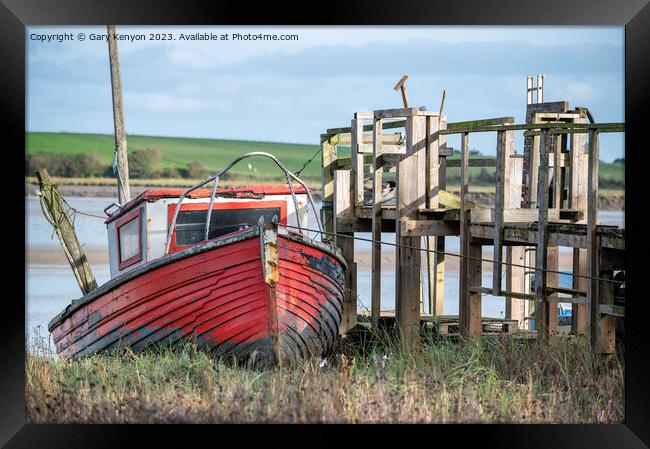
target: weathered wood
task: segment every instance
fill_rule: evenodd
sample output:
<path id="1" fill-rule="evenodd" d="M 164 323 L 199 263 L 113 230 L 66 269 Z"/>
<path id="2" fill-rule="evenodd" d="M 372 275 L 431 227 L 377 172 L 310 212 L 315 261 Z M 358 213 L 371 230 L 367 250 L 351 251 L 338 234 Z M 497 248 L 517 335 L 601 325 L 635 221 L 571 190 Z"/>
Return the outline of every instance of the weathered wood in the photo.
<path id="1" fill-rule="evenodd" d="M 426 137 L 427 141 L 426 150 L 426 179 L 427 207 L 432 208 L 438 208 L 438 191 L 440 190 L 439 179 L 439 169 L 440 159 L 439 155 L 440 137 L 437 133 L 439 126 L 439 117 L 426 117 Z M 436 279 L 435 253 L 430 250 L 435 250 L 436 242 L 435 237 L 428 234 L 425 240 L 426 244 L 427 277 L 429 313 L 434 314 L 435 308 L 436 292 L 435 277 Z M 434 137 L 433 133 L 436 133 Z"/>
<path id="2" fill-rule="evenodd" d="M 383 149 L 383 124 L 381 119 L 374 119 L 373 158 L 373 193 L 372 212 L 371 216 L 372 222 L 372 240 L 375 242 L 381 241 L 382 223 L 382 195 L 383 163 L 381 158 Z M 371 313 L 373 325 L 376 327 L 380 316 L 381 298 L 381 244 L 377 243 L 372 243 L 371 280 Z"/>
<path id="3" fill-rule="evenodd" d="M 351 198 L 350 185 L 351 172 L 348 170 L 336 170 L 334 173 L 334 181 L 335 185 L 334 194 L 334 228 L 336 233 L 335 240 L 336 245 L 340 248 L 348 266 L 346 274 L 346 289 L 343 306 L 341 324 L 339 330 L 339 334 L 345 334 L 356 325 L 357 314 L 356 264 L 354 261 L 354 239 L 345 236 L 354 236 L 354 233 L 345 233 L 340 231 L 338 223 L 339 219 L 353 217 L 354 211 Z"/>
<path id="4" fill-rule="evenodd" d="M 115 154 L 117 165 L 117 170 L 118 200 L 120 204 L 126 204 L 131 198 L 129 180 L 129 176 L 126 135 L 124 126 L 124 122 L 121 81 L 119 63 L 119 54 L 116 39 L 109 38 L 108 42 L 109 60 L 111 75 L 112 96 L 114 123 L 115 149 Z M 113 36 L 117 33 L 114 25 L 107 25 L 107 32 L 108 36 Z"/>
<path id="5" fill-rule="evenodd" d="M 587 133 L 593 129 L 597 129 L 601 132 L 624 132 L 625 128 L 624 123 L 619 122 L 605 123 L 586 123 L 582 124 L 572 123 L 551 122 L 549 123 L 511 124 L 488 126 L 470 126 L 454 128 L 449 127 L 445 130 L 438 131 L 441 134 L 460 134 L 478 132 L 509 131 L 524 130 L 538 131 L 546 129 L 554 129 L 550 134 L 581 133 Z"/>
<path id="6" fill-rule="evenodd" d="M 497 136 L 496 178 L 496 185 L 494 215 L 493 272 L 493 294 L 499 297 L 501 289 L 503 246 L 502 244 L 505 200 L 505 187 L 508 183 L 507 179 L 506 160 L 507 156 L 506 141 L 506 136 L 504 131 L 498 131 Z"/>
<path id="7" fill-rule="evenodd" d="M 337 150 L 336 146 L 331 144 L 327 135 L 321 135 L 321 142 L 322 172 L 322 196 L 323 194 L 321 213 L 321 219 L 324 229 L 327 233 L 323 235 L 323 239 L 327 241 L 333 241 L 334 224 L 333 215 L 334 193 L 334 173 L 336 169 L 337 155 Z"/>
<path id="8" fill-rule="evenodd" d="M 483 158 L 471 158 L 468 163 L 468 167 L 496 167 L 496 160 L 492 158 L 481 157 Z M 447 162 L 449 168 L 459 168 L 461 163 L 460 159 L 449 159 Z"/>
<path id="9" fill-rule="evenodd" d="M 557 334 L 558 316 L 558 307 L 557 302 L 561 301 L 558 294 L 558 293 L 553 289 L 559 285 L 559 274 L 556 272 L 559 268 L 559 248 L 556 246 L 549 246 L 547 250 L 547 263 L 546 268 L 548 269 L 545 288 L 545 296 L 544 300 L 545 306 L 545 316 L 546 322 L 544 327 L 547 331 L 549 335 L 553 335 Z"/>
<path id="10" fill-rule="evenodd" d="M 507 247 L 506 260 L 508 264 L 506 270 L 506 291 L 509 292 L 526 293 L 525 283 L 525 268 L 518 266 L 513 266 L 509 264 L 525 265 L 525 247 L 521 246 L 515 247 Z M 521 329 L 523 329 L 525 322 L 527 305 L 525 301 L 518 298 L 511 294 L 507 296 L 505 291 L 501 293 L 506 295 L 506 318 L 517 320 Z"/>
<path id="11" fill-rule="evenodd" d="M 569 134 L 569 153 L 570 159 L 568 192 L 568 204 L 570 208 L 587 211 L 587 164 L 588 156 L 585 150 L 585 134 Z M 572 271 L 574 275 L 572 279 L 572 288 L 585 291 L 586 287 L 586 281 L 584 277 L 578 277 L 586 274 L 586 249 L 573 249 L 573 262 Z M 586 333 L 588 311 L 585 304 L 577 304 L 572 306 L 572 331 L 578 334 L 582 334 Z M 575 122 L 584 123 L 587 119 L 582 117 L 574 119 Z M 580 223 L 586 223 L 586 216 L 577 222 Z"/>
<path id="12" fill-rule="evenodd" d="M 397 172 L 396 211 L 399 219 L 416 219 L 418 210 L 426 206 L 426 153 L 426 117 L 417 115 L 415 111 L 406 121 L 406 154 L 399 164 Z M 400 246 L 396 247 L 396 306 L 397 320 L 404 342 L 412 344 L 416 341 L 419 334 L 419 322 L 421 294 L 421 281 L 420 270 L 421 264 L 420 237 L 403 236 L 400 227 L 396 227 L 396 241 Z M 375 110 L 375 117 L 379 116 Z"/>
<path id="13" fill-rule="evenodd" d="M 461 162 L 460 193 L 461 202 L 460 213 L 460 236 L 459 287 L 459 316 L 461 331 L 464 335 L 473 335 L 476 329 L 476 325 L 474 321 L 476 313 L 476 295 L 478 295 L 479 313 L 479 323 L 480 321 L 480 293 L 475 293 L 470 290 L 471 287 L 476 287 L 475 282 L 476 267 L 472 260 L 462 256 L 470 256 L 475 253 L 478 247 L 478 257 L 481 257 L 481 246 L 470 246 L 469 221 L 469 210 L 467 204 L 467 196 L 469 189 L 469 172 L 468 167 L 469 145 L 469 134 L 466 133 L 461 136 Z M 479 261 L 478 266 L 479 273 L 482 266 Z M 479 277 L 479 288 L 480 286 L 480 275 Z"/>
<path id="14" fill-rule="evenodd" d="M 351 163 L 353 199 L 353 205 L 355 206 L 363 204 L 364 198 L 364 155 L 359 152 L 359 136 L 363 135 L 362 129 L 363 125 L 363 120 L 355 118 L 351 120 L 352 125 L 351 142 Z"/>
<path id="15" fill-rule="evenodd" d="M 592 278 L 598 277 L 598 242 L 596 229 L 597 217 L 598 181 L 599 139 L 599 131 L 594 129 L 590 131 L 588 147 L 589 151 L 587 185 L 587 262 L 586 276 L 588 276 L 587 283 L 587 302 L 590 312 L 587 320 L 591 335 L 591 342 L 594 347 L 599 343 L 599 313 L 598 290 L 598 281 Z"/>
<path id="16" fill-rule="evenodd" d="M 536 296 L 535 313 L 535 328 L 539 337 L 543 338 L 548 335 L 548 324 L 545 288 L 547 284 L 547 272 L 548 234 L 547 230 L 548 218 L 548 155 L 550 151 L 551 143 L 550 137 L 545 129 L 540 136 L 539 167 L 538 171 L 537 198 L 537 202 L 539 209 L 539 215 L 535 267 L 535 292 Z"/>
<path id="17" fill-rule="evenodd" d="M 419 220 L 401 219 L 400 222 L 400 227 L 402 235 L 405 236 L 415 237 L 430 236 L 454 236 L 459 235 L 460 229 L 458 223 L 452 223 L 441 220 Z M 432 244 L 431 246 L 432 250 L 436 244 Z M 434 261 L 432 265 L 436 262 Z"/>
<path id="18" fill-rule="evenodd" d="M 482 273 L 482 263 L 480 259 L 482 256 L 482 246 L 478 244 L 469 244 L 467 255 L 467 303 L 465 307 L 465 315 L 461 321 L 461 332 L 465 332 L 470 336 L 480 336 L 482 331 L 481 321 L 482 307 L 482 293 L 473 290 L 474 287 L 481 287 Z"/>
<path id="19" fill-rule="evenodd" d="M 52 223 L 59 240 L 81 290 L 84 295 L 96 289 L 98 286 L 95 278 L 82 246 L 78 240 L 74 229 L 66 212 L 66 208 L 63 202 L 63 198 L 57 185 L 53 184 L 47 170 L 43 169 L 35 173 L 39 183 L 41 202 L 47 214 L 46 219 Z"/>
<path id="20" fill-rule="evenodd" d="M 386 119 L 406 119 L 405 126 L 408 126 L 408 122 L 410 117 L 417 116 L 421 111 L 417 108 L 398 108 L 396 109 L 392 109 L 378 110 L 374 111 L 375 119 L 379 118 Z"/>
<path id="21" fill-rule="evenodd" d="M 615 284 L 607 281 L 613 279 L 613 275 L 612 270 L 605 266 L 601 266 L 599 286 L 599 312 L 600 318 L 599 322 L 600 330 L 600 348 L 603 354 L 611 354 L 615 353 L 616 345 L 616 317 L 612 315 L 602 315 L 602 307 L 606 305 L 614 306 L 614 292 Z"/>

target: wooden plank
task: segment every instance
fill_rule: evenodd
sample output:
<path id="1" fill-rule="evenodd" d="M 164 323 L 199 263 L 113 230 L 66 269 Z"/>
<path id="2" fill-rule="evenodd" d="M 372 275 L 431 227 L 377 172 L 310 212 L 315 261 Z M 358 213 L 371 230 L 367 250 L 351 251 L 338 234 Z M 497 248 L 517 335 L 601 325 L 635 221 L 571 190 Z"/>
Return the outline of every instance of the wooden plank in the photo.
<path id="1" fill-rule="evenodd" d="M 557 335 L 558 317 L 558 309 L 557 302 L 561 302 L 558 293 L 553 289 L 559 285 L 559 274 L 556 272 L 559 268 L 559 248 L 556 246 L 549 246 L 547 252 L 547 264 L 546 268 L 551 271 L 547 271 L 547 277 L 545 289 L 545 313 L 546 323 L 544 327 L 547 329 L 549 335 Z M 548 288 L 552 289 L 549 291 Z"/>
<path id="2" fill-rule="evenodd" d="M 498 131 L 497 136 L 496 178 L 496 185 L 494 215 L 493 259 L 493 295 L 499 296 L 501 290 L 503 246 L 502 247 L 503 231 L 505 196 L 505 185 L 507 184 L 506 159 L 506 136 L 504 131 Z"/>
<path id="3" fill-rule="evenodd" d="M 399 108 L 395 109 L 375 110 L 374 113 L 375 119 L 379 118 L 384 119 L 388 119 L 399 118 L 406 119 L 405 126 L 408 126 L 408 122 L 410 118 L 418 115 L 420 111 L 418 108 Z"/>
<path id="4" fill-rule="evenodd" d="M 545 338 L 548 334 L 548 325 L 545 288 L 547 284 L 547 275 L 548 231 L 547 227 L 548 221 L 548 155 L 550 151 L 551 143 L 550 137 L 545 129 L 540 136 L 540 150 L 537 191 L 537 201 L 539 209 L 539 214 L 538 229 L 535 265 L 535 293 L 536 297 L 535 306 L 535 327 L 539 338 Z"/>
<path id="5" fill-rule="evenodd" d="M 461 162 L 460 193 L 461 202 L 460 213 L 460 247 L 459 274 L 459 317 L 461 332 L 465 335 L 471 335 L 472 329 L 471 303 L 473 298 L 470 289 L 474 285 L 470 285 L 471 276 L 470 272 L 472 265 L 466 256 L 470 255 L 469 212 L 467 204 L 467 195 L 469 188 L 469 172 L 468 168 L 469 150 L 469 134 L 466 133 L 461 136 Z"/>
<path id="6" fill-rule="evenodd" d="M 362 126 L 363 128 L 363 121 L 355 118 L 351 120 L 351 126 L 352 130 L 351 135 L 351 177 L 353 196 L 352 195 L 353 206 L 362 205 L 364 200 L 364 155 L 359 152 L 359 141 L 358 137 L 363 135 Z"/>
<path id="7" fill-rule="evenodd" d="M 511 294 L 506 294 L 506 292 L 502 292 L 506 297 L 506 318 L 514 319 L 518 321 L 520 329 L 524 329 L 527 305 L 525 301 Z M 506 291 L 510 292 L 525 293 L 526 288 L 525 275 L 525 268 L 518 266 L 514 266 L 508 265 L 506 269 Z M 515 247 L 507 247 L 506 260 L 508 264 L 525 265 L 525 247 L 521 246 Z"/>
<path id="8" fill-rule="evenodd" d="M 396 316 L 404 343 L 413 344 L 418 339 L 421 293 L 420 265 L 421 267 L 420 237 L 410 237 L 402 235 L 400 227 L 396 227 L 396 241 L 400 246 L 396 247 Z M 406 154 L 399 164 L 397 172 L 396 211 L 399 219 L 416 219 L 418 210 L 426 205 L 425 177 L 426 173 L 426 117 L 415 115 L 407 118 L 406 128 Z"/>
<path id="9" fill-rule="evenodd" d="M 570 160 L 568 190 L 569 208 L 587 211 L 587 164 L 588 156 L 585 150 L 585 134 L 569 134 L 569 152 Z M 586 333 L 587 323 L 587 314 L 589 313 L 585 304 L 577 304 L 572 306 L 572 331 L 578 334 L 582 334 Z M 573 251 L 573 260 L 572 273 L 582 276 L 586 274 L 586 249 L 581 249 L 575 248 Z M 586 278 L 573 275 L 572 282 L 572 288 L 579 290 L 586 290 Z M 588 120 L 585 118 L 575 119 L 576 122 L 583 123 Z M 580 223 L 586 223 L 586 215 L 577 222 Z"/>
<path id="10" fill-rule="evenodd" d="M 442 315 L 444 310 L 444 299 L 445 251 L 445 236 L 439 236 L 435 238 L 436 250 L 434 257 L 436 267 L 434 281 L 435 286 L 434 307 L 436 317 Z M 439 179 L 439 192 L 446 188 L 446 176 L 447 158 L 442 155 L 439 159 L 438 173 Z M 440 129 L 445 129 L 447 126 L 447 119 L 443 114 L 440 118 Z M 446 136 L 439 134 L 439 152 L 441 146 L 446 145 Z"/>
<path id="11" fill-rule="evenodd" d="M 426 150 L 426 177 L 427 207 L 432 208 L 438 208 L 438 193 L 440 189 L 439 180 L 439 170 L 440 158 L 439 154 L 440 138 L 437 132 L 439 128 L 439 121 L 438 117 L 426 117 L 426 137 L 427 141 Z M 434 251 L 436 244 L 436 238 L 430 234 L 425 238 L 427 254 L 426 252 L 427 271 L 428 299 L 429 313 L 434 314 L 436 289 L 435 280 L 436 276 L 435 255 Z M 403 229 L 405 235 L 410 232 Z M 402 221 L 402 225 L 407 224 Z"/>
<path id="12" fill-rule="evenodd" d="M 616 305 L 608 304 L 600 304 L 599 310 L 601 314 L 606 315 L 623 318 L 625 317 L 625 307 Z"/>
<path id="13" fill-rule="evenodd" d="M 496 118 L 484 119 L 470 121 L 456 122 L 448 123 L 446 129 L 450 130 L 463 129 L 469 127 L 473 127 L 490 126 L 506 124 L 514 124 L 514 119 L 513 115 L 508 117 L 500 117 Z"/>
<path id="14" fill-rule="evenodd" d="M 417 237 L 428 236 L 455 236 L 459 235 L 460 229 L 458 223 L 451 223 L 440 220 L 422 220 L 400 219 L 400 228 L 403 236 Z M 433 250 L 434 245 L 430 246 Z"/>
<path id="15" fill-rule="evenodd" d="M 335 185 L 334 194 L 334 229 L 336 230 L 335 243 L 341 250 L 348 266 L 346 273 L 346 288 L 344 299 L 341 324 L 338 332 L 342 335 L 346 333 L 356 325 L 357 309 L 356 272 L 356 266 L 354 260 L 354 239 L 344 236 L 354 236 L 354 233 L 345 233 L 340 231 L 339 226 L 339 220 L 342 218 L 349 218 L 353 216 L 353 211 L 350 188 L 350 182 L 351 172 L 348 170 L 336 170 L 334 174 L 334 181 Z"/>
<path id="16" fill-rule="evenodd" d="M 373 193 L 372 212 L 371 216 L 372 220 L 372 239 L 376 242 L 381 241 L 382 223 L 382 189 L 383 167 L 381 158 L 383 149 L 383 124 L 381 119 L 374 119 L 373 160 Z M 371 313 L 373 326 L 377 327 L 380 315 L 381 293 L 381 244 L 377 243 L 372 243 L 371 280 Z"/>
<path id="17" fill-rule="evenodd" d="M 72 225 L 66 212 L 66 208 L 61 194 L 57 185 L 52 183 L 51 179 L 46 169 L 37 170 L 35 174 L 39 182 L 39 194 L 41 202 L 48 215 L 47 219 L 53 223 L 54 229 L 80 288 L 84 295 L 98 288 L 98 286 L 95 278 L 82 246 L 77 239 L 76 233 Z"/>
<path id="18" fill-rule="evenodd" d="M 489 132 L 526 130 L 537 131 L 553 129 L 552 134 L 562 134 L 571 132 L 576 133 L 588 133 L 589 130 L 598 129 L 601 133 L 608 132 L 625 132 L 625 124 L 621 122 L 603 123 L 586 123 L 582 124 L 568 123 L 550 122 L 548 123 L 510 124 L 490 126 L 462 127 L 451 129 L 442 130 L 438 132 L 445 135 L 470 133 L 477 132 Z"/>
<path id="19" fill-rule="evenodd" d="M 321 220 L 325 231 L 330 234 L 323 234 L 323 239 L 327 241 L 334 241 L 332 234 L 334 231 L 333 209 L 334 189 L 334 174 L 337 156 L 336 151 L 336 146 L 331 144 L 327 135 L 321 135 L 322 179 L 322 196 L 323 194 L 321 213 Z"/>
<path id="20" fill-rule="evenodd" d="M 591 335 L 591 342 L 594 347 L 599 343 L 599 315 L 598 282 L 595 278 L 598 274 L 598 242 L 596 229 L 597 217 L 598 181 L 599 166 L 598 162 L 599 156 L 599 134 L 598 130 L 592 130 L 589 134 L 589 140 L 588 147 L 589 151 L 587 185 L 587 264 L 586 275 L 588 276 L 587 283 L 587 302 L 590 312 L 587 320 Z"/>
<path id="21" fill-rule="evenodd" d="M 600 349 L 603 354 L 614 354 L 616 349 L 616 316 L 610 314 L 602 315 L 602 306 L 614 306 L 614 292 L 615 284 L 607 281 L 613 279 L 613 274 L 612 270 L 604 266 L 605 262 L 601 265 L 599 287 L 599 303 Z"/>

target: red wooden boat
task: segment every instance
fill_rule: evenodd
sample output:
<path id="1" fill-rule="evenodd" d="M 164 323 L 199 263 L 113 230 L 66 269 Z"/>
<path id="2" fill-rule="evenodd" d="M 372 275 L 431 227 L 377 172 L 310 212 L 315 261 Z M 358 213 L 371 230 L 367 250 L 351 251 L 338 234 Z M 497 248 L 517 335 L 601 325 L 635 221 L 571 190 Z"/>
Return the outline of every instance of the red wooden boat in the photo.
<path id="1" fill-rule="evenodd" d="M 270 365 L 326 354 L 337 338 L 342 308 L 345 262 L 334 246 L 309 238 L 307 231 L 307 203 L 316 212 L 311 194 L 303 182 L 269 154 L 256 152 L 241 156 L 222 171 L 184 192 L 177 190 L 148 190 L 110 214 L 107 220 L 111 280 L 68 306 L 48 324 L 59 355 L 76 357 L 126 346 L 141 349 L 155 345 L 171 345 L 190 339 L 216 357 L 232 358 L 255 365 Z M 252 156 L 270 157 L 287 173 L 287 186 L 258 186 L 242 188 L 217 188 L 218 178 L 240 160 Z M 212 181 L 214 185 L 211 190 L 199 189 Z"/>

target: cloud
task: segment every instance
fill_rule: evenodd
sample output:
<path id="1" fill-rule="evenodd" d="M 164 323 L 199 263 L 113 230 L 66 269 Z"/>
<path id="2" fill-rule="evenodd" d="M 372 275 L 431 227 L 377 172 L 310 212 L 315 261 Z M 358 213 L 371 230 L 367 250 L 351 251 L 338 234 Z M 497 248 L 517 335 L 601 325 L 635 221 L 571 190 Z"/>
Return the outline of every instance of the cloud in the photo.
<path id="1" fill-rule="evenodd" d="M 163 93 L 151 93 L 131 92 L 125 91 L 124 96 L 125 107 L 132 109 L 141 109 L 159 112 L 169 111 L 190 112 L 199 112 L 207 106 L 206 101 L 188 97 L 176 96 Z"/>

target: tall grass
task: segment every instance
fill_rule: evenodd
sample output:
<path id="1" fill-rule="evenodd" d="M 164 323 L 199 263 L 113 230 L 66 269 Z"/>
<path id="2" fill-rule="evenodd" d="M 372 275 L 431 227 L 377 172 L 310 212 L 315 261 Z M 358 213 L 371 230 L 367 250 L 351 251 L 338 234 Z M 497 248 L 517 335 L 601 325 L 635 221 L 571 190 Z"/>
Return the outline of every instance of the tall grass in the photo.
<path id="1" fill-rule="evenodd" d="M 189 343 L 176 349 L 161 348 L 139 353 L 126 349 L 111 354 L 90 356 L 75 360 L 55 358 L 46 344 L 33 345 L 26 357 L 26 384 L 27 418 L 30 422 L 157 423 L 290 422 L 432 422 L 615 423 L 623 421 L 623 366 L 616 357 L 604 358 L 592 355 L 581 340 L 553 339 L 545 346 L 532 341 L 494 338 L 456 342 L 445 340 L 427 341 L 412 351 L 406 351 L 392 339 L 385 338 L 371 343 L 341 342 L 336 350 L 325 359 L 306 360 L 297 366 L 260 370 L 244 369 L 226 361 L 215 361 Z"/>

